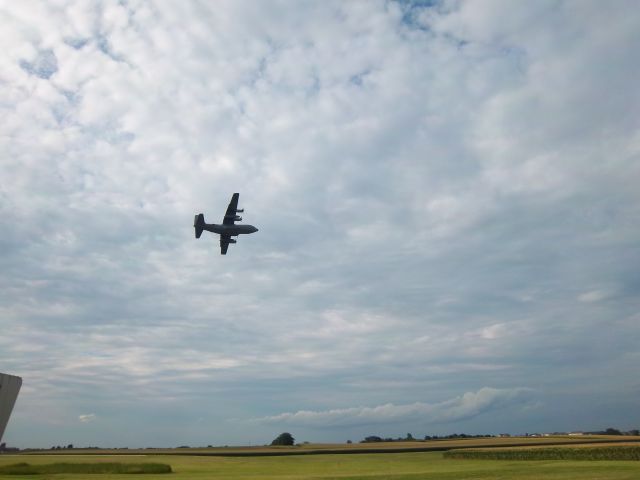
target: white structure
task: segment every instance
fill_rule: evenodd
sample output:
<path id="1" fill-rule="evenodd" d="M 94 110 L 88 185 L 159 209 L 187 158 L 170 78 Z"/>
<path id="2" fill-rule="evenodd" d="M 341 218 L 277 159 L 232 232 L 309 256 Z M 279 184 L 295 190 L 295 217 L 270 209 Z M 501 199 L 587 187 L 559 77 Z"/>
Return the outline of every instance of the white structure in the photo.
<path id="1" fill-rule="evenodd" d="M 22 379 L 19 377 L 6 374 L 0 373 L 0 441 L 1 441 L 10 416 L 22 384 Z"/>

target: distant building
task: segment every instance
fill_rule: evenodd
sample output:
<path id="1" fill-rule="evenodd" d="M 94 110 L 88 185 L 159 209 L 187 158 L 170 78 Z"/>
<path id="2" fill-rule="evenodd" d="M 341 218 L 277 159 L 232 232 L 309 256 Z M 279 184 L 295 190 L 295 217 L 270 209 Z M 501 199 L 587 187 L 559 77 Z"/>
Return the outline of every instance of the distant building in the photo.
<path id="1" fill-rule="evenodd" d="M 16 376 L 0 373 L 0 441 L 1 441 L 20 389 L 22 383 L 22 379 Z"/>
<path id="2" fill-rule="evenodd" d="M 570 436 L 580 436 L 584 435 L 584 432 L 578 431 L 576 432 L 571 432 L 567 434 Z"/>

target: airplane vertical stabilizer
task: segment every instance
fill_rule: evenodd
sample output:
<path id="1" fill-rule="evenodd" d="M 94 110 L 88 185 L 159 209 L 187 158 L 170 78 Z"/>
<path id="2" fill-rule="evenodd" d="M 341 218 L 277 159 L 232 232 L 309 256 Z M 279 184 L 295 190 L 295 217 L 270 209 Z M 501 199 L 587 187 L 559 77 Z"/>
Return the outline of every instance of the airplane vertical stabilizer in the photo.
<path id="1" fill-rule="evenodd" d="M 205 224 L 204 216 L 201 212 L 200 214 L 195 215 L 194 222 L 195 234 L 195 238 L 200 238 L 201 235 L 203 231 Z"/>
<path id="2" fill-rule="evenodd" d="M 0 373 L 0 441 L 1 441 L 20 389 L 22 383 L 22 379 L 16 376 Z"/>

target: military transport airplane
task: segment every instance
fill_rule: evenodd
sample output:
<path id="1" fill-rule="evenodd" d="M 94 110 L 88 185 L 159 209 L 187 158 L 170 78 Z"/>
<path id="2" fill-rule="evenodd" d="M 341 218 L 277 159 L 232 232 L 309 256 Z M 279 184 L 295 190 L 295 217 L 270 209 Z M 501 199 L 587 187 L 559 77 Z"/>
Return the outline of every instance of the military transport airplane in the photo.
<path id="1" fill-rule="evenodd" d="M 196 215 L 194 221 L 195 237 L 200 238 L 203 230 L 209 231 L 220 235 L 220 246 L 222 255 L 226 255 L 227 249 L 230 243 L 236 244 L 236 241 L 230 237 L 242 234 L 250 234 L 258 231 L 257 228 L 251 225 L 236 225 L 234 221 L 242 221 L 242 217 L 236 214 L 244 212 L 244 209 L 237 209 L 238 205 L 239 193 L 234 193 L 224 216 L 222 224 L 206 224 L 202 213 Z"/>

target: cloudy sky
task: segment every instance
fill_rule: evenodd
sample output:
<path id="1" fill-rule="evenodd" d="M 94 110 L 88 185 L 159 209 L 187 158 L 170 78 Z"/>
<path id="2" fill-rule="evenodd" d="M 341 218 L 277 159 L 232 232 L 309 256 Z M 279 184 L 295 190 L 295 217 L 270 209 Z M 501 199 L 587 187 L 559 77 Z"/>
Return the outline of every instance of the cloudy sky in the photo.
<path id="1" fill-rule="evenodd" d="M 640 89 L 640 15 L 635 1 L 444 1 L 428 2 L 362 1 L 2 1 L 0 12 L 0 371 L 24 377 L 24 384 L 4 440 L 19 447 L 56 445 L 145 446 L 264 444 L 285 430 L 301 441 L 357 441 L 368 435 L 525 432 L 640 427 Z M 193 215 L 202 211 L 209 222 L 220 222 L 232 192 L 239 192 L 245 220 L 261 229 L 220 255 L 216 234 L 193 239 Z"/>

